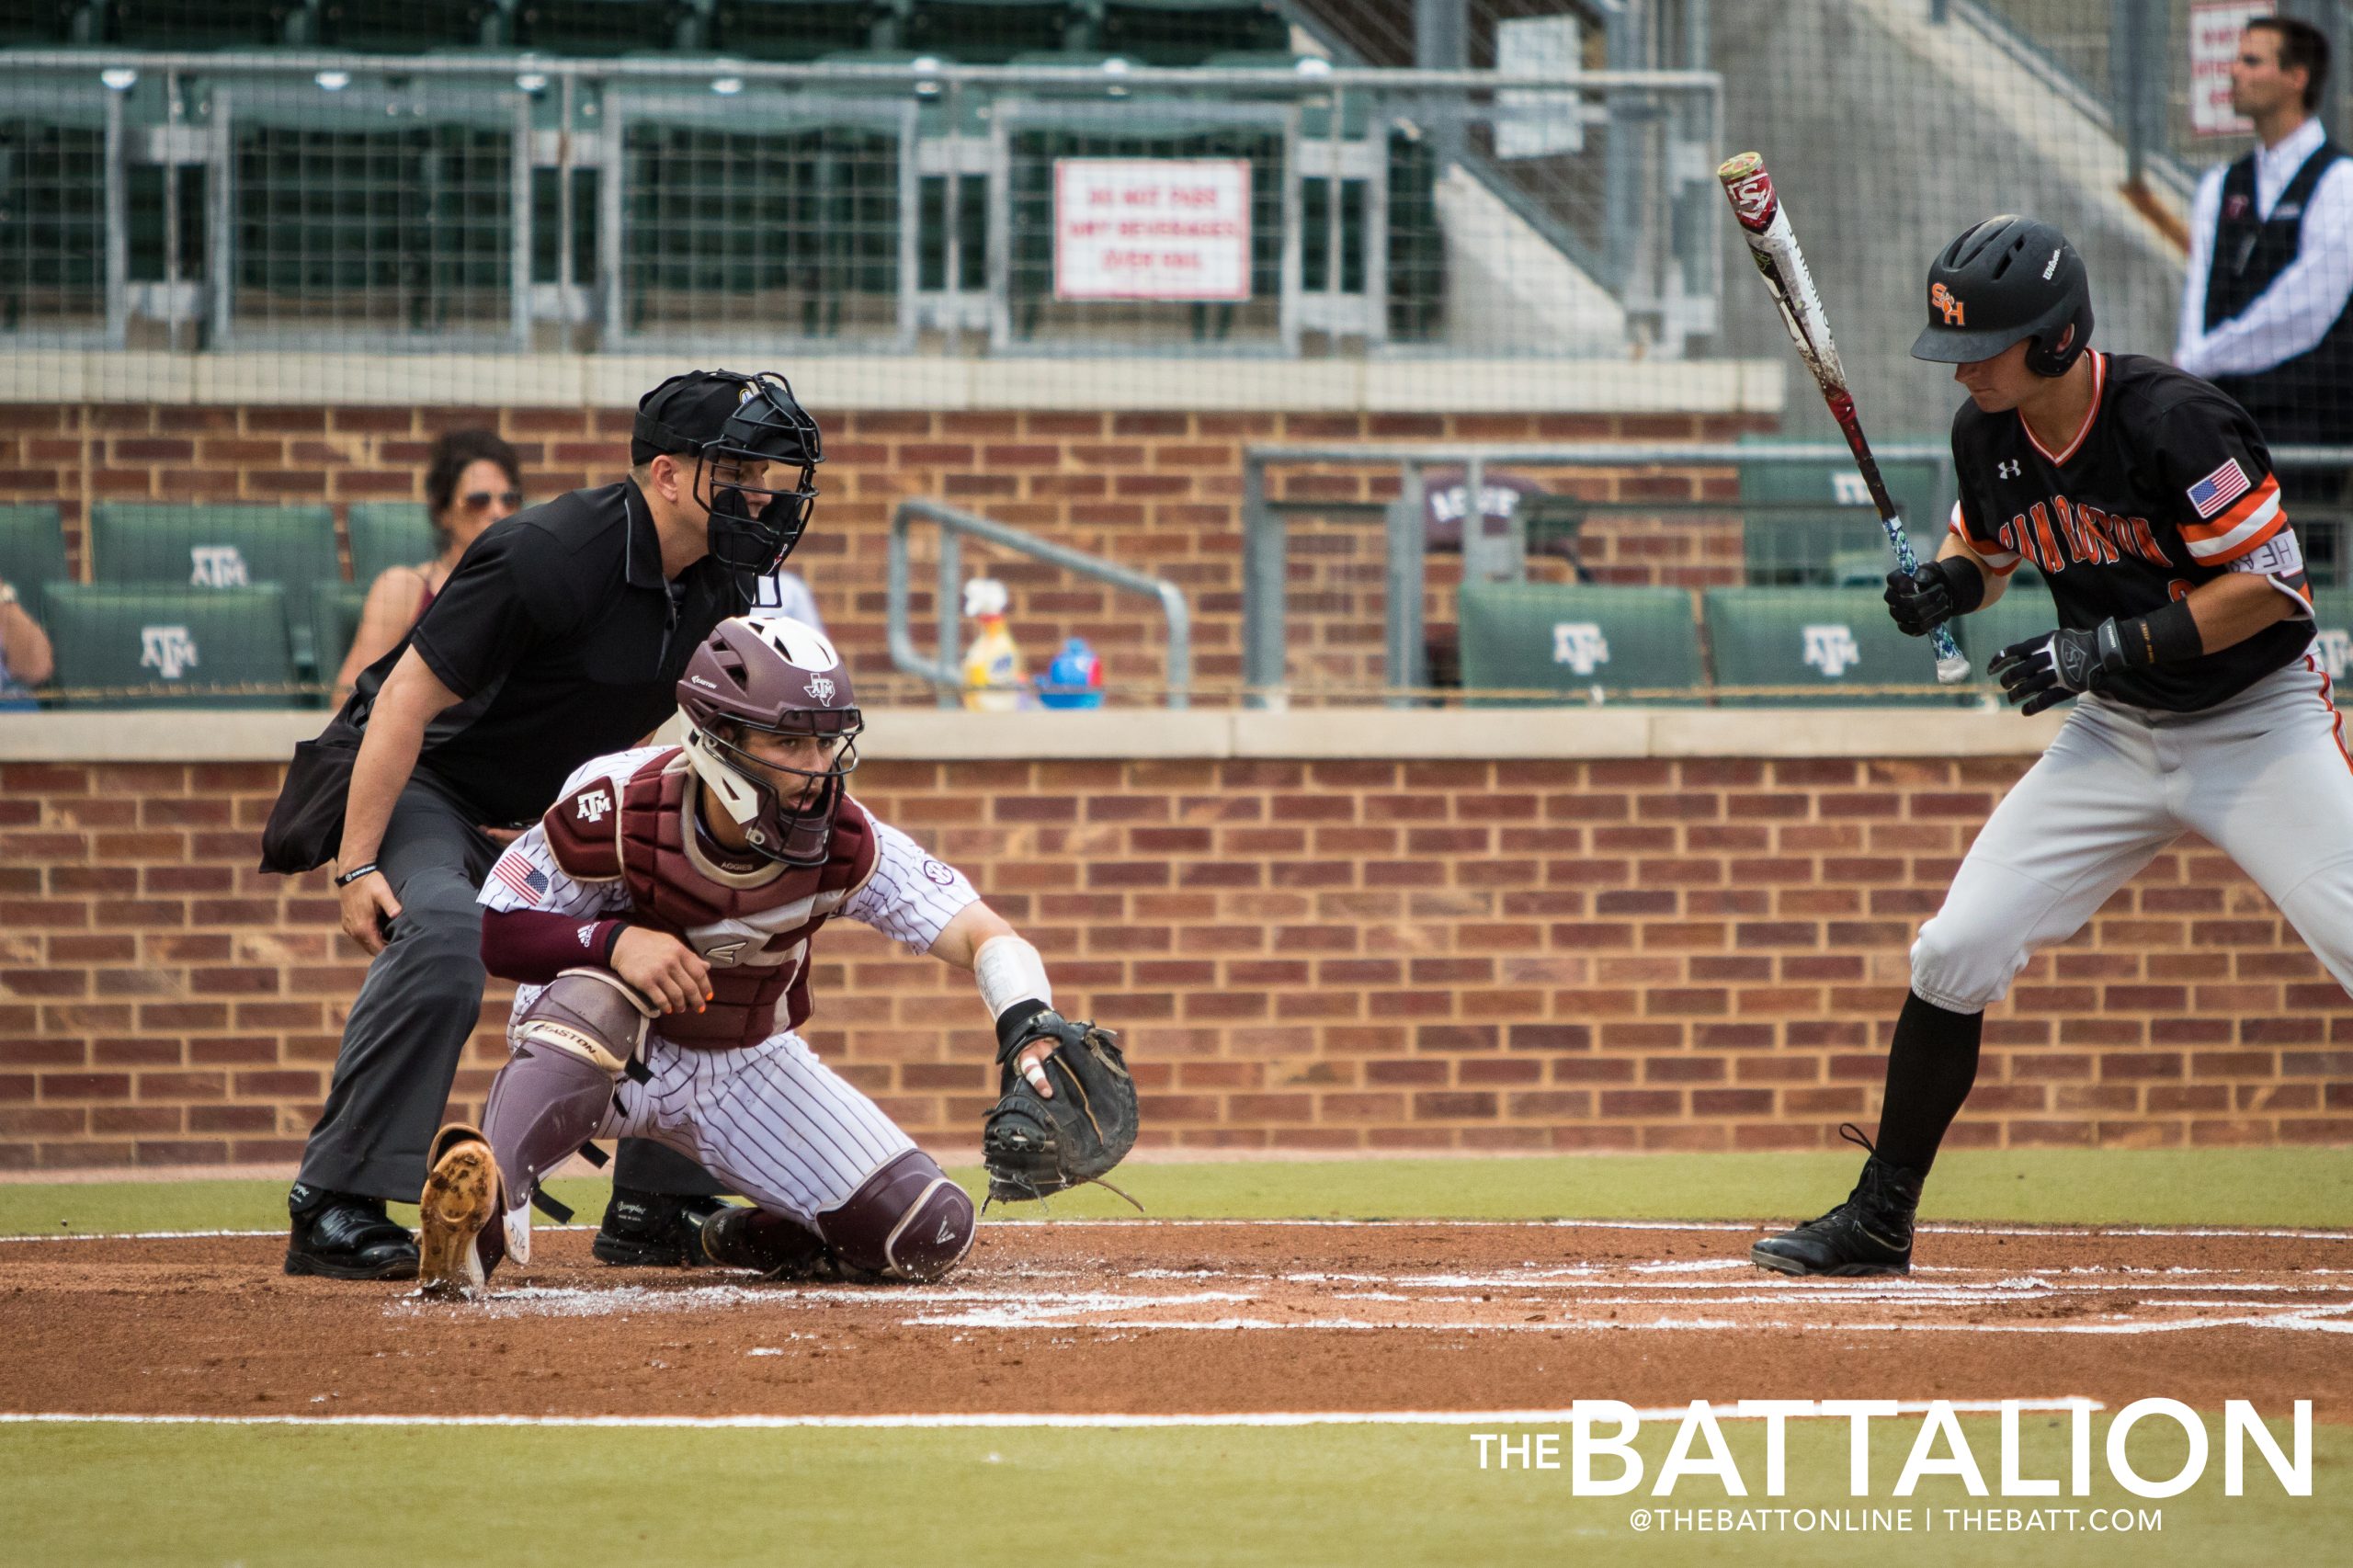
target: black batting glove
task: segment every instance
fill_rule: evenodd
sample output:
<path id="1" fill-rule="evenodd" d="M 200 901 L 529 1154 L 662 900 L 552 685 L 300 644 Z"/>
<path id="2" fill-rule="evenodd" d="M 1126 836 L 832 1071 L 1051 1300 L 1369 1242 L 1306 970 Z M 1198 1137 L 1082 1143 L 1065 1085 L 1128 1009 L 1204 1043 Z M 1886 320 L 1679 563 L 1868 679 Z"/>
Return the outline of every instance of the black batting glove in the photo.
<path id="1" fill-rule="evenodd" d="M 1983 604 L 1986 582 L 1976 567 L 1957 557 L 1924 562 L 1912 574 L 1893 570 L 1887 574 L 1884 597 L 1891 618 L 1899 630 L 1908 636 L 1924 636 L 1951 619 L 1972 612 Z"/>
<path id="2" fill-rule="evenodd" d="M 2006 699 L 2025 715 L 2036 714 L 2076 694 L 2098 689 L 2110 676 L 2129 667 L 2116 620 L 2112 618 L 2087 631 L 2065 629 L 2006 646 L 1992 660 L 1988 670 L 2000 681 Z"/>

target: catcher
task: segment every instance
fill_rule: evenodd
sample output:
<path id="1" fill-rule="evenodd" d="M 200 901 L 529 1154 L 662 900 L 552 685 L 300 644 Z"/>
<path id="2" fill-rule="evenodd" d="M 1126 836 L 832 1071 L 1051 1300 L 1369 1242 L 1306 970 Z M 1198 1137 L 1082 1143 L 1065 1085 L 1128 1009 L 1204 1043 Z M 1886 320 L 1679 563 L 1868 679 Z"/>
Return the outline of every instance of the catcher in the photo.
<path id="1" fill-rule="evenodd" d="M 811 942 L 827 919 L 847 915 L 973 975 L 997 1030 L 1001 1098 L 983 1132 L 993 1197 L 1036 1197 L 1104 1174 L 1133 1145 L 1137 1121 L 1133 1086 L 1112 1035 L 1058 1016 L 1040 953 L 981 900 L 962 875 L 862 809 L 845 789 L 863 721 L 837 654 L 824 636 L 794 619 L 724 619 L 688 662 L 677 688 L 686 744 L 596 758 L 573 775 L 555 804 L 497 860 L 484 887 L 483 960 L 491 972 L 520 982 L 508 1030 L 512 1057 L 492 1083 L 483 1129 L 452 1124 L 438 1135 L 423 1198 L 420 1279 L 428 1292 L 460 1295 L 482 1286 L 503 1256 L 529 1261 L 532 1202 L 561 1220 L 569 1213 L 538 1190 L 544 1176 L 597 1136 L 653 1138 L 688 1154 L 752 1201 L 699 1221 L 692 1258 L 779 1278 L 938 1279 L 964 1256 L 976 1229 L 972 1200 L 868 1097 L 825 1066 L 796 1032 L 811 1014 Z"/>

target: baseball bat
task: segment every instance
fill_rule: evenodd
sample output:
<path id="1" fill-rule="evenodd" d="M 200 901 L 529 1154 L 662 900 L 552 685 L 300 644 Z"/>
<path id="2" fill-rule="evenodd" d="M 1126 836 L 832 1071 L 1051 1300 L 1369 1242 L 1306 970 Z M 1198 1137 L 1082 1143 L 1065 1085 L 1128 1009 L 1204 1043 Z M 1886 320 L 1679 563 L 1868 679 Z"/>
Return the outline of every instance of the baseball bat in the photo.
<path id="1" fill-rule="evenodd" d="M 1812 374 L 1847 439 L 1900 568 L 1909 574 L 1919 565 L 1906 531 L 1868 443 L 1833 340 L 1824 312 L 1791 225 L 1759 153 L 1750 151 L 1725 161 L 1718 170 L 1752 258 L 1779 310 L 1801 359 Z M 1948 685 L 1966 680 L 1972 668 L 1946 627 L 1939 625 L 1932 633 L 1938 681 Z"/>

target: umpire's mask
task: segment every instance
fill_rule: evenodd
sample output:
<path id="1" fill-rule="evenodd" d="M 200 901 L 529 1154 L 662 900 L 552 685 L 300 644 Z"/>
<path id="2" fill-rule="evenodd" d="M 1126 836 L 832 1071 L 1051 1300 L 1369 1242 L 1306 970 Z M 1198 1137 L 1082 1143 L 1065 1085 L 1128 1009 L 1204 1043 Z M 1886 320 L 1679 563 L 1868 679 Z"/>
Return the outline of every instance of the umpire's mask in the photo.
<path id="1" fill-rule="evenodd" d="M 709 551 L 723 565 L 744 574 L 765 574 L 781 564 L 804 531 L 814 498 L 813 471 L 823 460 L 820 426 L 797 402 L 785 377 L 769 371 L 749 375 L 722 370 L 689 372 L 664 382 L 642 400 L 633 427 L 632 463 L 643 463 L 661 452 L 698 459 L 691 494 L 709 515 Z"/>

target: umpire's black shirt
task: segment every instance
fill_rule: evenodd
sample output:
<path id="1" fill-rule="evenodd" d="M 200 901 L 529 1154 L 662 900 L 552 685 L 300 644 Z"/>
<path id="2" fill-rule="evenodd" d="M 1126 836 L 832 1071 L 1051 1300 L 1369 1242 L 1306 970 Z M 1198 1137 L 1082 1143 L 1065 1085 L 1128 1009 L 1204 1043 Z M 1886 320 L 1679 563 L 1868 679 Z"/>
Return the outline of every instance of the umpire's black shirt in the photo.
<path id="1" fill-rule="evenodd" d="M 745 603 L 739 575 L 707 555 L 667 583 L 651 511 L 632 481 L 573 492 L 494 525 L 472 545 L 408 638 L 363 674 L 330 731 L 363 729 L 376 695 L 400 655 L 412 645 L 438 679 L 461 699 L 429 722 L 416 770 L 494 825 L 528 824 L 553 802 L 568 775 L 585 760 L 631 746 L 673 714 L 676 684 L 692 653 L 721 619 L 742 612 Z"/>

